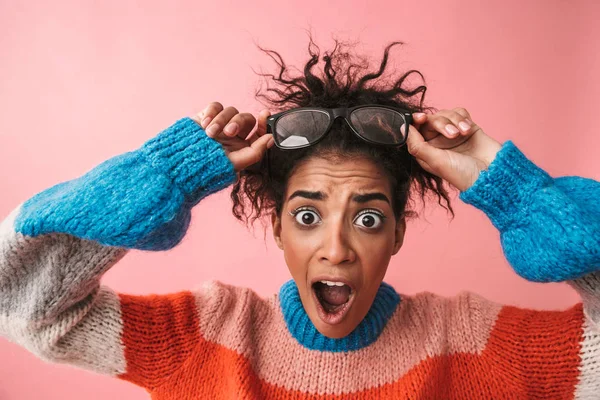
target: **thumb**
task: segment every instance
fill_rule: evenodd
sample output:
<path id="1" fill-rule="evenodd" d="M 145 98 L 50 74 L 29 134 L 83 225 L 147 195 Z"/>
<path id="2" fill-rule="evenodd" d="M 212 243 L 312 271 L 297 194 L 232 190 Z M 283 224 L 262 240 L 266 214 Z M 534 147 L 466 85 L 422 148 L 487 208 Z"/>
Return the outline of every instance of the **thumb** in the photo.
<path id="1" fill-rule="evenodd" d="M 440 163 L 444 160 L 446 156 L 443 150 L 435 147 L 426 142 L 420 132 L 413 126 L 409 124 L 409 131 L 406 143 L 408 151 L 426 171 L 435 174 L 439 176 L 439 171 Z"/>
<path id="2" fill-rule="evenodd" d="M 240 171 L 259 162 L 263 157 L 268 149 L 274 144 L 274 140 L 271 134 L 265 134 L 247 146 L 241 149 L 230 153 L 229 157 L 237 172 Z"/>
<path id="3" fill-rule="evenodd" d="M 413 120 L 412 124 L 417 130 L 421 129 L 419 128 L 428 121 L 428 115 L 422 112 L 412 113 Z"/>

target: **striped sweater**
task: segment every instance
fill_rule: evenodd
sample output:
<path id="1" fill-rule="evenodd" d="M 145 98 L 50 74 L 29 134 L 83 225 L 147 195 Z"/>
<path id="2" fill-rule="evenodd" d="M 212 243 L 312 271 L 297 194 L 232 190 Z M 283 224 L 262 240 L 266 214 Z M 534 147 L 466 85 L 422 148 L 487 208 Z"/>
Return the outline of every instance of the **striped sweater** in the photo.
<path id="1" fill-rule="evenodd" d="M 580 177 L 553 178 L 532 163 L 510 141 L 505 143 L 488 170 L 482 172 L 473 186 L 461 194 L 462 200 L 484 211 L 499 231 L 505 256 L 517 273 L 526 279 L 540 282 L 565 281 L 578 291 L 583 302 L 563 311 L 538 311 L 500 305 L 468 292 L 447 298 L 428 293 L 411 296 L 398 294 L 392 286 L 383 283 L 367 316 L 349 336 L 339 339 L 326 338 L 315 329 L 303 308 L 294 281 L 284 283 L 278 293 L 264 299 L 251 290 L 209 281 L 197 290 L 164 295 L 141 296 L 118 293 L 101 284 L 101 276 L 132 249 L 158 251 L 177 246 L 190 224 L 190 210 L 203 198 L 231 184 L 237 177 L 221 146 L 187 117 L 175 123 L 138 149 L 107 160 L 79 178 L 53 186 L 19 205 L 0 225 L 0 335 L 50 362 L 65 363 L 126 380 L 145 388 L 154 399 L 399 399 L 600 399 L 600 183 Z"/>

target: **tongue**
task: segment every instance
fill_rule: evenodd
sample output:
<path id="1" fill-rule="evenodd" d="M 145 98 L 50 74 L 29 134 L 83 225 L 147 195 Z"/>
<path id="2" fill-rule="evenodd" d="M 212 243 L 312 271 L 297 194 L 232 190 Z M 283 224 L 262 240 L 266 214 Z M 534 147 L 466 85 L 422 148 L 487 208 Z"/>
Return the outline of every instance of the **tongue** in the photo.
<path id="1" fill-rule="evenodd" d="M 321 296 L 323 300 L 332 305 L 336 306 L 341 305 L 345 303 L 349 300 L 350 294 L 350 287 L 346 285 L 342 286 L 329 286 L 321 284 Z"/>

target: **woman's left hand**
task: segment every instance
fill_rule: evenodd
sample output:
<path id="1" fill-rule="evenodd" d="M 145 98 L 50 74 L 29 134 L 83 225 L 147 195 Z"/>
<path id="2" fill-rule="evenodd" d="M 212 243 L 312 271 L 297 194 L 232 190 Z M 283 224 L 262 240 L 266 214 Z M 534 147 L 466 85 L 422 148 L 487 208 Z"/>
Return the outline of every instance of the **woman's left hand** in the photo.
<path id="1" fill-rule="evenodd" d="M 407 143 L 408 151 L 424 169 L 444 179 L 461 191 L 467 190 L 477 179 L 481 170 L 486 170 L 501 147 L 501 144 L 486 134 L 477 124 L 473 123 L 470 115 L 465 108 L 455 108 L 451 110 L 442 110 L 432 115 L 421 113 L 413 114 L 413 124 L 409 128 Z"/>

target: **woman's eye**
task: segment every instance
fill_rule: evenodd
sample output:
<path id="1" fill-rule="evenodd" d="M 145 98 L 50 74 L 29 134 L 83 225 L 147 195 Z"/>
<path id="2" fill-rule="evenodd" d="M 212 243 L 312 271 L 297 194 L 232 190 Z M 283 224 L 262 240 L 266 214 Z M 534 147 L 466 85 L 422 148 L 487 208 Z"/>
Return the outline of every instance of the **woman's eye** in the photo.
<path id="1" fill-rule="evenodd" d="M 357 218 L 355 219 L 354 223 L 366 228 L 373 229 L 380 227 L 383 222 L 384 217 L 377 213 L 373 212 L 366 212 L 359 214 Z"/>
<path id="2" fill-rule="evenodd" d="M 320 218 L 314 211 L 306 210 L 301 210 L 296 213 L 294 217 L 299 224 L 308 226 L 311 225 L 316 224 L 314 223 L 319 222 Z"/>

